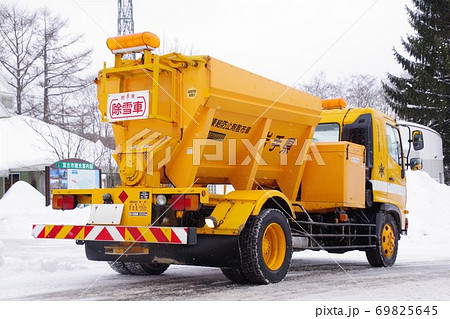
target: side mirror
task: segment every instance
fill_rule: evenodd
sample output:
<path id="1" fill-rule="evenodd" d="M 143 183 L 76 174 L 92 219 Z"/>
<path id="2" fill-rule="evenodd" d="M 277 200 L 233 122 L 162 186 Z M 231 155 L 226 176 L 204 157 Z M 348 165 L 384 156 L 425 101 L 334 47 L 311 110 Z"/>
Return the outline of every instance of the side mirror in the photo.
<path id="1" fill-rule="evenodd" d="M 421 170 L 423 166 L 423 162 L 421 158 L 412 158 L 409 165 L 412 171 Z"/>
<path id="2" fill-rule="evenodd" d="M 418 130 L 414 130 L 412 133 L 412 141 L 414 150 L 418 151 L 423 149 L 424 147 L 423 135 L 422 131 Z"/>

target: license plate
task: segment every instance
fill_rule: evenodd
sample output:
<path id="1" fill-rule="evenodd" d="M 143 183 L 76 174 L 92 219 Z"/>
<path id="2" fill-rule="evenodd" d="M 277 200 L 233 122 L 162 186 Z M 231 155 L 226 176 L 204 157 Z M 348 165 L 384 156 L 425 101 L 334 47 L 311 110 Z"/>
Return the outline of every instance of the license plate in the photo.
<path id="1" fill-rule="evenodd" d="M 123 204 L 94 204 L 91 206 L 91 210 L 89 218 L 89 224 L 115 225 L 119 225 L 120 224 L 123 211 Z"/>

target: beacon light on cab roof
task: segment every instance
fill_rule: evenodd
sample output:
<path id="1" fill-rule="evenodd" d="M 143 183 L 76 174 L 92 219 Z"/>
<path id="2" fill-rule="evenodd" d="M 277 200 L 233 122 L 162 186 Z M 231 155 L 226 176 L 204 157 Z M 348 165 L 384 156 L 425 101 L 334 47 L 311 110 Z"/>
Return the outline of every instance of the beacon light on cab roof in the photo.
<path id="1" fill-rule="evenodd" d="M 330 99 L 322 100 L 322 108 L 327 110 L 336 109 L 341 109 L 346 107 L 347 106 L 347 102 L 343 98 L 339 98 L 337 99 Z"/>
<path id="2" fill-rule="evenodd" d="M 107 40 L 107 45 L 110 50 L 115 54 L 126 54 L 136 52 L 141 52 L 146 49 L 151 50 L 158 48 L 160 45 L 160 39 L 154 34 L 150 32 L 143 32 L 139 33 L 126 35 L 109 38 Z"/>

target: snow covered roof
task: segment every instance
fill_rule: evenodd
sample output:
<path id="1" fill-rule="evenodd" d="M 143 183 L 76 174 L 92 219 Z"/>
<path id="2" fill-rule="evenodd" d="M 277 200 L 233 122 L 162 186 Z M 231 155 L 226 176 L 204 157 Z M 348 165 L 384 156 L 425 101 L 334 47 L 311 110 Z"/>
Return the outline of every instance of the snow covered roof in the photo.
<path id="1" fill-rule="evenodd" d="M 25 116 L 12 116 L 8 118 L 0 118 L 0 176 L 6 176 L 11 169 L 16 171 L 35 170 L 44 170 L 46 166 L 66 157 L 70 157 L 74 154 L 67 153 L 70 144 L 81 145 L 83 152 L 79 153 L 77 157 L 82 158 L 91 162 L 95 162 L 104 155 L 109 156 L 108 152 L 101 142 L 94 143 L 79 136 L 62 129 L 56 126 L 48 124 L 39 120 Z M 58 158 L 57 151 L 59 151 L 59 155 L 64 157 Z"/>
<path id="2" fill-rule="evenodd" d="M 9 117 L 11 112 L 13 111 L 14 96 L 14 92 L 10 85 L 7 82 L 4 77 L 0 74 L 0 118 Z"/>
<path id="3" fill-rule="evenodd" d="M 6 108 L 3 104 L 1 100 L 0 101 L 0 118 L 10 117 L 10 115 L 7 109 Z"/>
<path id="4" fill-rule="evenodd" d="M 0 95 L 3 95 L 14 96 L 14 93 L 11 87 L 6 81 L 4 77 L 0 74 Z"/>

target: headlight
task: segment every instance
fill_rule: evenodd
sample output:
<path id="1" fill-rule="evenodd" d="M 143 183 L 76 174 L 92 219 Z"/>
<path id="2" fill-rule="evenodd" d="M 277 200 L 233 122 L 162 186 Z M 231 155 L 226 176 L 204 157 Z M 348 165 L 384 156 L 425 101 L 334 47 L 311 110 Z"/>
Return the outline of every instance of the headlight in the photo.
<path id="1" fill-rule="evenodd" d="M 167 197 L 164 195 L 161 194 L 156 196 L 156 204 L 160 206 L 163 206 L 167 204 Z"/>

